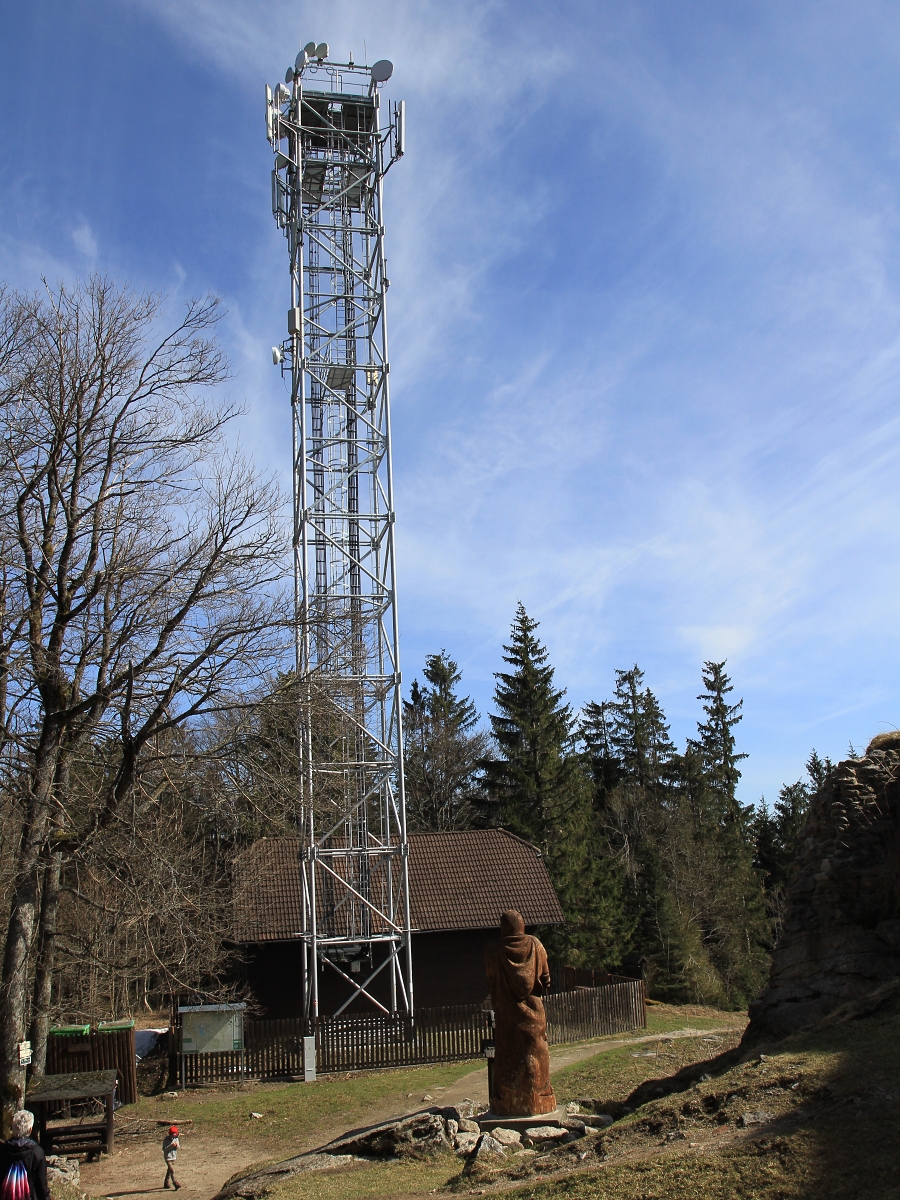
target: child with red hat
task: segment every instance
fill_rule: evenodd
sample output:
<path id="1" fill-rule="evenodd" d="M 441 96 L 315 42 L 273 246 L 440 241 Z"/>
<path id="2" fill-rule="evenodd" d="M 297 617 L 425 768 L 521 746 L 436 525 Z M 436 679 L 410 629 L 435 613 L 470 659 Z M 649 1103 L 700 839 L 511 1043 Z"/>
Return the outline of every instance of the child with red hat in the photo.
<path id="1" fill-rule="evenodd" d="M 179 1131 L 177 1126 L 172 1125 L 163 1140 L 162 1149 L 167 1168 L 165 1179 L 163 1187 L 167 1190 L 171 1185 L 177 1190 L 181 1186 L 176 1179 L 174 1172 L 174 1166 L 180 1144 L 179 1143 Z"/>

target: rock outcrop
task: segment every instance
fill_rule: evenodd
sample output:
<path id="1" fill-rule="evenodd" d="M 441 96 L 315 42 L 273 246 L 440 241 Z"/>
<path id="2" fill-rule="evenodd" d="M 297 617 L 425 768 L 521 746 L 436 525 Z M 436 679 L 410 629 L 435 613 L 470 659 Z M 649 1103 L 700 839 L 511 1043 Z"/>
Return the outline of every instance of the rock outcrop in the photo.
<path id="1" fill-rule="evenodd" d="M 562 1154 L 574 1143 L 583 1147 L 574 1151 L 576 1160 L 582 1161 L 590 1154 L 602 1155 L 603 1139 L 597 1130 L 585 1128 L 588 1118 L 567 1118 L 562 1126 L 531 1128 L 524 1135 L 511 1128 L 494 1128 L 484 1133 L 472 1116 L 476 1106 L 470 1101 L 455 1107 L 435 1107 L 348 1133 L 314 1151 L 239 1174 L 228 1181 L 212 1200 L 264 1200 L 279 1184 L 294 1176 L 387 1159 L 428 1158 L 444 1153 L 465 1160 L 464 1175 L 481 1179 L 524 1178 L 536 1164 L 563 1164 Z"/>
<path id="2" fill-rule="evenodd" d="M 750 1007 L 750 1023 L 746 1038 L 784 1035 L 810 1025 L 846 1003 L 858 1000 L 889 980 L 900 978 L 900 732 L 875 737 L 862 758 L 847 760 L 834 768 L 812 801 L 800 842 L 796 874 L 786 893 L 786 908 L 781 938 L 775 951 L 768 988 Z"/>

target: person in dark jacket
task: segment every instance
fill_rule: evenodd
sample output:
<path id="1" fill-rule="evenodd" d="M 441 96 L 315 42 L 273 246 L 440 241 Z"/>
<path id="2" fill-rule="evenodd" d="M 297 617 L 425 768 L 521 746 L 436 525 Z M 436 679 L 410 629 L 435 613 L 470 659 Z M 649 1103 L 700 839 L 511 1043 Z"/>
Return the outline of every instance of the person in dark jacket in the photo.
<path id="1" fill-rule="evenodd" d="M 33 1113 L 21 1109 L 12 1116 L 12 1138 L 0 1144 L 0 1199 L 5 1200 L 51 1200 L 47 1179 L 47 1167 L 43 1150 L 30 1136 L 34 1121 Z"/>

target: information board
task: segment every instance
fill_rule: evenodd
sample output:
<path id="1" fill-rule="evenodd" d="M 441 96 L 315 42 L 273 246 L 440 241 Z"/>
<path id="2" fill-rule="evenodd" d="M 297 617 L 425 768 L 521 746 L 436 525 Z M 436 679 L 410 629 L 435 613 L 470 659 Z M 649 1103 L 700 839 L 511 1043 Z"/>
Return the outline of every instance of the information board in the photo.
<path id="1" fill-rule="evenodd" d="M 192 1054 L 243 1050 L 243 1005 L 210 1005 L 180 1010 L 182 1021 L 182 1054 Z"/>

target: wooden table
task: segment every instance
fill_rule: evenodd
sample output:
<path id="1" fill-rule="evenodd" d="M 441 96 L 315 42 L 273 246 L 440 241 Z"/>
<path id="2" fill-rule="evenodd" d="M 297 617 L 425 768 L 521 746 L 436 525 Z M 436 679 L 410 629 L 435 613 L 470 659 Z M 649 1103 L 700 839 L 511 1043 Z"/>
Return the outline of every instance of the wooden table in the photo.
<path id="1" fill-rule="evenodd" d="M 32 1082 L 26 1094 L 26 1104 L 35 1114 L 38 1130 L 38 1140 L 46 1154 L 74 1155 L 83 1153 L 97 1159 L 102 1152 L 111 1153 L 114 1134 L 114 1102 L 117 1078 L 117 1070 L 102 1070 L 45 1076 Z M 105 1102 L 105 1120 L 101 1122 L 48 1126 L 49 1113 L 54 1107 L 67 1102 L 102 1098 Z"/>

